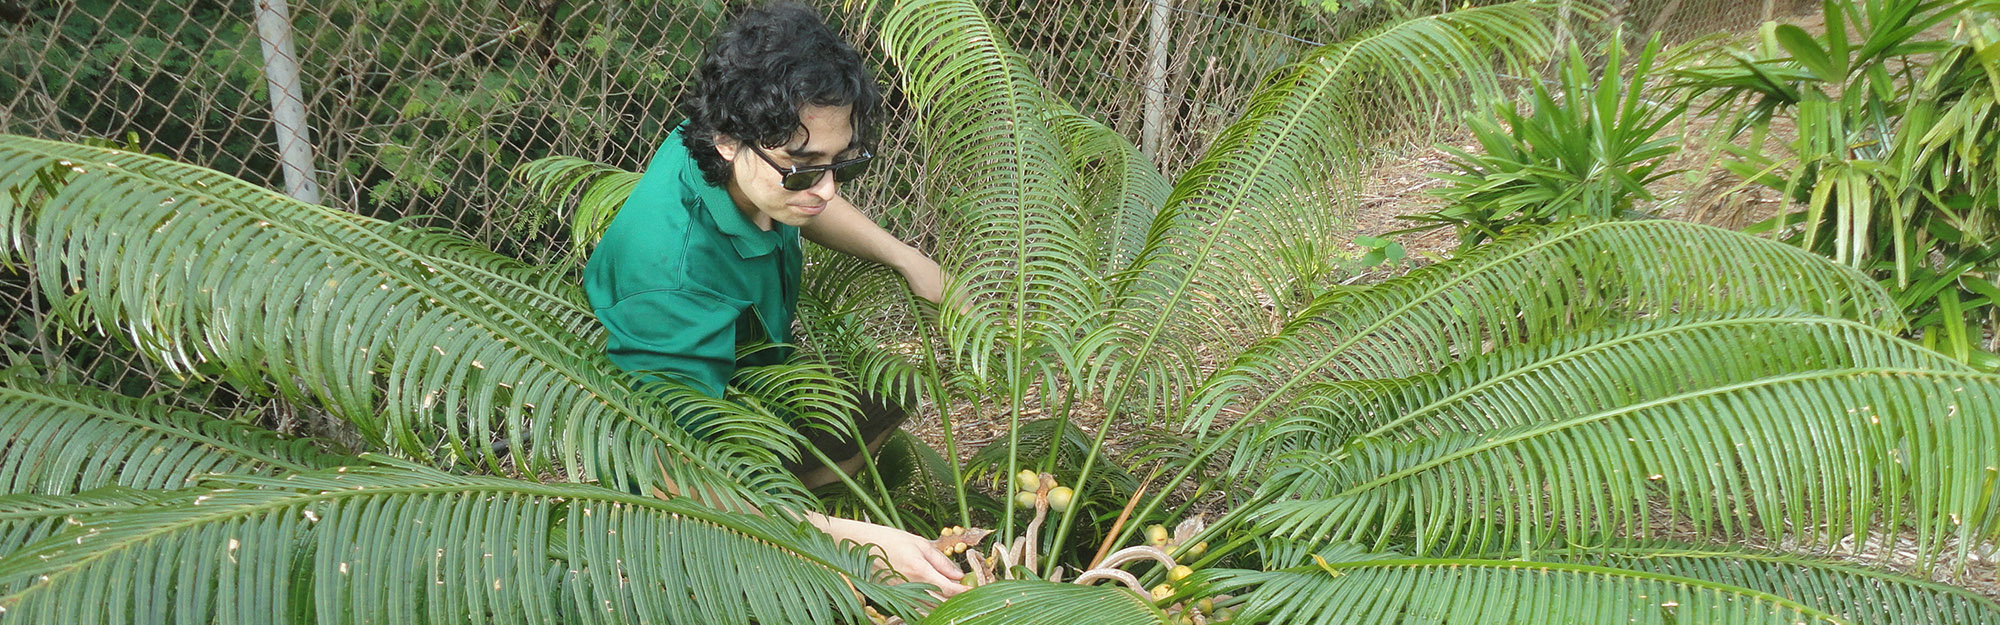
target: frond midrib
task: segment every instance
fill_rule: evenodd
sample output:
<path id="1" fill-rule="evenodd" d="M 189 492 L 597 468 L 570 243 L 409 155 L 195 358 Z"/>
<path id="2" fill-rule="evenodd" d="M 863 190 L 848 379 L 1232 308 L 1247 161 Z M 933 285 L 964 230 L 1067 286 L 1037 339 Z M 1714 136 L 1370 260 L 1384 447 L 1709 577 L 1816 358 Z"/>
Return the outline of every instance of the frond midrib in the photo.
<path id="1" fill-rule="evenodd" d="M 1665 557 L 1680 557 L 1727 558 L 1834 571 L 1862 577 L 1877 578 L 1889 576 L 1885 571 L 1841 562 L 1825 561 L 1783 554 L 1748 551 L 1706 550 L 1694 547 L 1649 548 L 1635 544 L 1634 546 L 1594 547 L 1585 556 L 1605 555 L 1629 557 L 1636 560 Z M 2000 613 L 2000 602 L 1970 589 L 1920 578 L 1897 575 L 1893 580 L 1899 584 L 1918 587 L 1930 591 L 1974 602 Z"/>

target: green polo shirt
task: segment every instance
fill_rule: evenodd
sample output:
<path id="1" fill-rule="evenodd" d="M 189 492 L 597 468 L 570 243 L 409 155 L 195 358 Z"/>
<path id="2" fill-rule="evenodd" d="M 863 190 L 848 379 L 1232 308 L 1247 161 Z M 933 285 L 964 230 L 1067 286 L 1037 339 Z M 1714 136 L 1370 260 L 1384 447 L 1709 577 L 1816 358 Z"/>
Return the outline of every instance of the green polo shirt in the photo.
<path id="1" fill-rule="evenodd" d="M 642 177 L 588 259 L 583 285 L 597 318 L 608 332 L 607 352 L 613 363 L 627 371 L 668 375 L 717 398 L 738 366 L 772 364 L 787 357 L 789 349 L 763 349 L 738 361 L 736 347 L 760 342 L 790 343 L 802 262 L 798 230 L 775 221 L 773 231 L 760 230 L 739 211 L 725 189 L 707 184 L 675 130 L 653 156 Z"/>

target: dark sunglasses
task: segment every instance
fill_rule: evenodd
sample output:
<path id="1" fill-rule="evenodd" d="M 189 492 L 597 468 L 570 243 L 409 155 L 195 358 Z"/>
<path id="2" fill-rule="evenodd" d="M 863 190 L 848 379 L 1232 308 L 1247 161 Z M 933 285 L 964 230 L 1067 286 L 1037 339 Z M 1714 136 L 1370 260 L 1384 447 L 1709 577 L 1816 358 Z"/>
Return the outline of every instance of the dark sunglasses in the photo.
<path id="1" fill-rule="evenodd" d="M 749 145 L 750 149 L 780 174 L 782 187 L 790 191 L 802 191 L 810 188 L 817 184 L 826 172 L 832 171 L 837 182 L 845 183 L 857 178 L 866 172 L 868 161 L 874 157 L 872 153 L 865 151 L 855 158 L 823 165 L 783 167 L 779 165 L 755 145 Z"/>

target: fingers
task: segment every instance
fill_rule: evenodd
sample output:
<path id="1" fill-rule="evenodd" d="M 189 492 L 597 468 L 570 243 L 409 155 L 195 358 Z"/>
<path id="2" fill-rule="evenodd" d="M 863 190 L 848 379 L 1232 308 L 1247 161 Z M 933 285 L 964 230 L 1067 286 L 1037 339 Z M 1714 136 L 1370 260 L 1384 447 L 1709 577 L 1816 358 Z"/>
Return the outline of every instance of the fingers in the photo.
<path id="1" fill-rule="evenodd" d="M 917 580 L 937 586 L 938 590 L 935 594 L 948 598 L 969 590 L 969 587 L 957 582 L 945 578 L 935 573 L 933 573 L 927 576 L 935 579 Z"/>
<path id="2" fill-rule="evenodd" d="M 940 551 L 932 548 L 920 550 L 924 557 L 935 570 L 944 576 L 952 580 L 961 580 L 964 574 L 954 562 Z"/>
<path id="3" fill-rule="evenodd" d="M 937 586 L 941 595 L 948 598 L 970 589 L 957 581 L 963 578 L 963 572 L 949 558 L 926 542 L 917 551 L 925 561 L 925 566 L 918 566 L 923 581 Z"/>

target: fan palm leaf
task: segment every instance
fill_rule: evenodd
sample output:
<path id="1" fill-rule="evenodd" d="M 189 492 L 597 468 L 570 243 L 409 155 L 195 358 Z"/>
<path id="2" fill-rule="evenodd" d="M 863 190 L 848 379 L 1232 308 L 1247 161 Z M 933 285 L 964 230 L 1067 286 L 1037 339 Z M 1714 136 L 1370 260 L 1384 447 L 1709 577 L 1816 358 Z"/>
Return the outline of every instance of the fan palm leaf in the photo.
<path id="1" fill-rule="evenodd" d="M 1082 220 L 1074 173 L 1067 167 L 1060 140 L 1043 121 L 1048 111 L 1044 92 L 1023 60 L 970 0 L 909 0 L 897 3 L 883 20 L 881 34 L 889 54 L 899 67 L 904 89 L 919 117 L 929 153 L 938 155 L 944 197 L 933 199 L 955 244 L 944 254 L 954 274 L 950 305 L 942 310 L 947 341 L 982 378 L 989 375 L 986 357 L 1005 344 L 1008 356 L 1019 358 L 1034 351 L 1036 345 L 1061 346 L 1089 314 L 1100 279 Z M 1009 375 L 1020 369 L 1009 364 Z"/>
<path id="2" fill-rule="evenodd" d="M 11 494 L 67 495 L 111 485 L 140 489 L 173 489 L 189 486 L 193 479 L 222 474 L 269 475 L 282 472 L 329 468 L 354 460 L 322 451 L 310 440 L 288 439 L 270 431 L 202 414 L 175 410 L 154 403 L 87 388 L 39 383 L 14 373 L 0 377 L 0 439 L 8 442 L 0 448 L 0 492 Z"/>
<path id="3" fill-rule="evenodd" d="M 1832 614 L 1776 594 L 1689 577 L 1577 564 L 1467 559 L 1382 558 L 1342 562 L 1322 561 L 1316 565 L 1269 572 L 1218 572 L 1215 585 L 1224 592 L 1252 588 L 1241 604 L 1240 620 L 1281 625 L 1297 623 L 1519 623 L 1523 624 L 1618 623 L 1669 625 L 1678 623 L 1798 625 L 1804 623 L 1844 623 Z"/>
<path id="4" fill-rule="evenodd" d="M 661 394 L 636 388 L 595 349 L 544 312 L 565 304 L 520 300 L 528 291 L 503 292 L 488 284 L 493 274 L 446 271 L 452 266 L 404 244 L 421 234 L 383 235 L 390 226 L 288 199 L 223 175 L 142 155 L 15 137 L 0 138 L 0 186 L 15 187 L 36 180 L 50 163 L 61 163 L 68 181 L 40 202 L 0 201 L 15 243 L 14 254 L 29 255 L 51 298 L 78 298 L 90 323 L 124 332 L 143 352 L 183 371 L 205 361 L 221 366 L 228 379 L 253 390 L 265 384 L 288 396 L 314 401 L 357 426 L 364 436 L 401 454 L 443 465 L 538 474 L 560 468 L 567 477 L 647 490 L 681 486 L 753 503 L 774 498 L 804 504 L 796 482 L 772 467 L 789 439 L 752 419 L 714 419 L 707 434 L 748 443 L 711 444 L 672 425 L 672 409 L 698 405 L 728 411 L 727 403 L 701 403 L 691 391 Z M 512 462 L 504 467 L 492 450 L 493 440 L 507 440 Z"/>
<path id="5" fill-rule="evenodd" d="M 1253 421 L 1275 406 L 1293 406 L 1303 389 L 1317 382 L 1401 377 L 1434 371 L 1450 363 L 1503 346 L 1534 341 L 1613 320 L 1661 314 L 1790 309 L 1893 329 L 1902 323 L 1890 298 L 1861 273 L 1828 263 L 1797 248 L 1720 229 L 1677 221 L 1587 222 L 1533 230 L 1371 287 L 1343 289 L 1321 297 L 1279 334 L 1256 345 L 1207 380 L 1192 403 L 1189 425 L 1204 428 L 1226 410 Z"/>
<path id="6" fill-rule="evenodd" d="M 920 589 L 885 585 L 871 577 L 866 550 L 834 540 L 802 523 L 718 512 L 685 499 L 657 500 L 588 485 L 531 483 L 497 478 L 455 476 L 411 465 L 242 479 L 223 488 L 191 490 L 121 514 L 79 518 L 80 525 L 0 560 L 0 580 L 8 581 L 0 605 L 11 620 L 39 623 L 431 623 L 454 622 L 622 623 L 627 622 L 814 623 L 862 619 L 861 597 L 898 614 L 912 614 Z"/>
<path id="7" fill-rule="evenodd" d="M 1993 486 L 2000 457 L 2000 375 L 1910 369 L 1844 369 L 1795 373 L 1724 385 L 1590 413 L 1553 416 L 1532 424 L 1487 430 L 1477 435 L 1449 435 L 1408 443 L 1364 439 L 1337 453 L 1304 452 L 1293 469 L 1266 484 L 1269 492 L 1294 496 L 1258 511 L 1270 529 L 1288 537 L 1385 543 L 1408 535 L 1419 555 L 1458 555 L 1561 542 L 1583 544 L 1647 532 L 1654 522 L 1678 521 L 1728 537 L 1761 532 L 1767 539 L 1828 546 L 1851 536 L 1864 546 L 1872 532 L 1914 539 L 1919 563 L 1967 563 L 1969 550 L 2000 535 L 2000 511 Z M 1657 502 L 1671 512 L 1660 514 L 1650 507 Z"/>
<path id="8" fill-rule="evenodd" d="M 1961 363 L 1872 326 L 1846 320 L 1778 313 L 1741 313 L 1712 315 L 1678 315 L 1555 338 L 1550 342 L 1515 346 L 1449 366 L 1442 371 L 1405 378 L 1331 382 L 1314 389 L 1308 400 L 1312 407 L 1268 434 L 1283 439 L 1289 431 L 1325 441 L 1343 441 L 1354 435 L 1409 440 L 1445 432 L 1479 433 L 1494 428 L 1534 423 L 1560 415 L 1583 414 L 1701 389 L 1798 371 L 1840 368 L 1909 368 L 1945 371 L 1972 371 Z"/>

